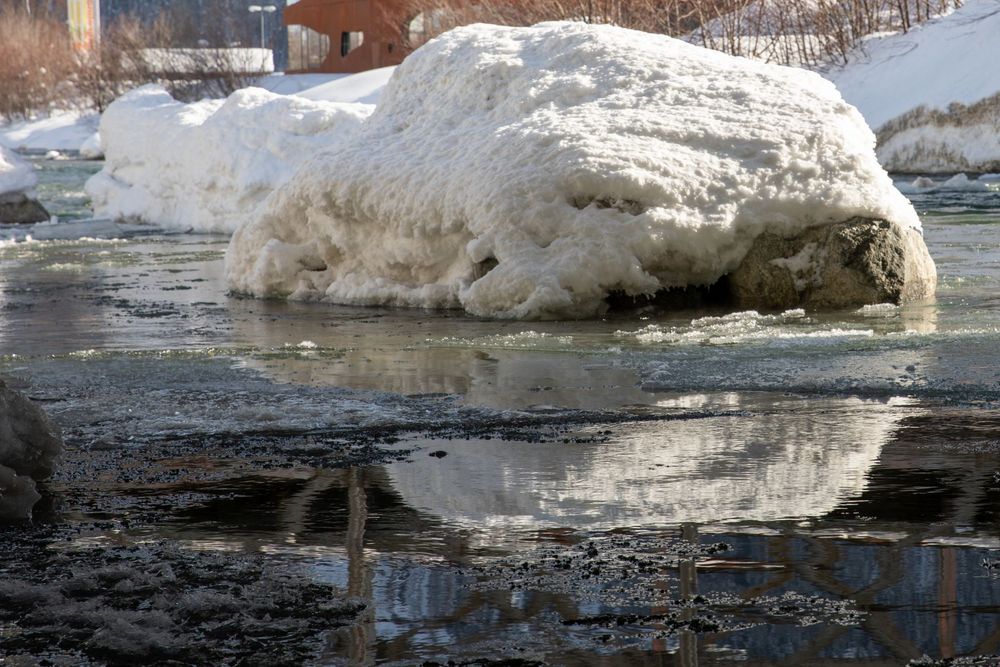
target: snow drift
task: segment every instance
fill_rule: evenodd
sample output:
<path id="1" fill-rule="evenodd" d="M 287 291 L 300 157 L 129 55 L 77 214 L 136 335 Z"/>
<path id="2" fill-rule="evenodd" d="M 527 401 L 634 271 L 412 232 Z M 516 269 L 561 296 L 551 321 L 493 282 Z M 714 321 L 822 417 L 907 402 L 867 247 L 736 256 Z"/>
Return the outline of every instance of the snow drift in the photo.
<path id="1" fill-rule="evenodd" d="M 987 64 L 1000 61 L 1000 5 L 994 0 L 967 0 L 962 7 L 951 13 L 913 28 L 909 32 L 877 37 L 867 40 L 849 56 L 849 63 L 826 74 L 837 86 L 846 100 L 857 107 L 879 135 L 878 158 L 888 170 L 912 172 L 991 171 L 1000 166 L 1000 68 Z"/>
<path id="2" fill-rule="evenodd" d="M 737 267 L 757 236 L 767 231 L 788 237 L 811 226 L 857 218 L 883 219 L 903 228 L 919 228 L 918 217 L 874 158 L 874 137 L 859 113 L 843 101 L 833 85 L 814 73 L 735 58 L 662 36 L 605 26 L 551 22 L 526 29 L 478 25 L 453 30 L 416 51 L 395 71 L 374 113 L 352 133 L 309 160 L 264 202 L 261 213 L 236 232 L 227 255 L 228 280 L 233 290 L 261 296 L 327 300 L 342 303 L 464 308 L 476 315 L 521 318 L 590 316 L 604 311 L 607 294 L 649 295 L 670 287 L 711 284 Z"/>
<path id="3" fill-rule="evenodd" d="M 100 130 L 106 161 L 105 168 L 87 182 L 86 189 L 93 201 L 96 215 L 117 218 L 135 218 L 168 227 L 230 233 L 247 220 L 270 192 L 286 183 L 305 156 L 332 143 L 333 136 L 356 128 L 373 107 L 361 104 L 332 104 L 273 94 L 258 88 L 241 89 L 225 100 L 206 100 L 190 104 L 177 103 L 164 89 L 151 84 L 131 92 L 111 104 L 102 117 Z"/>
<path id="4" fill-rule="evenodd" d="M 383 91 L 396 67 L 390 66 L 362 72 L 317 85 L 297 92 L 297 96 L 316 101 L 337 102 L 355 102 L 369 104 L 377 104 Z"/>

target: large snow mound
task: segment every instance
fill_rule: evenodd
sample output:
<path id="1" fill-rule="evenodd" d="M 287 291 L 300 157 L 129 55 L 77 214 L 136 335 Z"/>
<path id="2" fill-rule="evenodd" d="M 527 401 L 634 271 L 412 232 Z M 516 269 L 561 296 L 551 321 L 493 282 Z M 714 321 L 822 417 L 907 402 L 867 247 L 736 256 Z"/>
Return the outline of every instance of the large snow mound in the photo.
<path id="1" fill-rule="evenodd" d="M 860 215 L 918 228 L 918 217 L 874 158 L 874 137 L 859 113 L 842 99 L 832 84 L 814 73 L 735 58 L 666 37 L 607 26 L 551 22 L 526 29 L 480 25 L 456 29 L 424 45 L 396 69 L 373 115 L 334 149 L 315 156 L 265 202 L 260 215 L 236 232 L 227 255 L 228 280 L 233 290 L 259 295 L 350 303 L 463 308 L 476 315 L 521 318 L 590 316 L 601 312 L 608 293 L 649 294 L 673 286 L 711 284 L 736 267 L 756 237 L 765 230 L 788 235 L 808 226 L 843 221 Z"/>
<path id="2" fill-rule="evenodd" d="M 906 32 L 870 38 L 849 55 L 848 64 L 825 73 L 849 102 L 857 107 L 879 135 L 878 157 L 888 169 L 904 171 L 936 171 L 991 170 L 991 165 L 1000 163 L 1000 68 L 988 64 L 1000 62 L 1000 3 L 995 0 L 968 0 L 960 8 L 949 14 L 927 22 Z"/>
<path id="3" fill-rule="evenodd" d="M 24 160 L 12 150 L 0 145 L 0 197 L 11 194 L 31 192 L 37 184 L 37 177 L 31 164 Z"/>
<path id="4" fill-rule="evenodd" d="M 359 126 L 372 109 L 371 105 L 315 102 L 293 96 L 277 95 L 258 88 L 241 89 L 225 100 L 205 100 L 190 104 L 177 103 L 164 89 L 150 84 L 131 92 L 112 103 L 101 118 L 100 132 L 106 160 L 105 168 L 87 182 L 86 189 L 92 199 L 96 215 L 117 218 L 134 218 L 167 227 L 213 232 L 231 232 L 254 214 L 255 209 L 271 191 L 284 185 L 307 155 L 333 143 L 335 137 Z"/>

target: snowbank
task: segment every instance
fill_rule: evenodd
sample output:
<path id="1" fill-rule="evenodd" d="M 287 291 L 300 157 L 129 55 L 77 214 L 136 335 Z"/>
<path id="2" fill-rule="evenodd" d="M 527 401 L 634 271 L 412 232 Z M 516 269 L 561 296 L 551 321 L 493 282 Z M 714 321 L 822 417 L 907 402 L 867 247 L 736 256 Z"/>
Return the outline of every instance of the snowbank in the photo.
<path id="1" fill-rule="evenodd" d="M 229 233 L 251 216 L 269 192 L 284 185 L 308 155 L 335 144 L 338 137 L 355 129 L 373 108 L 367 105 L 319 103 L 292 96 L 277 95 L 258 88 L 241 89 L 225 100 L 205 100 L 190 104 L 178 103 L 161 87 L 147 86 L 130 92 L 112 104 L 103 115 L 100 129 L 106 160 L 105 168 L 87 182 L 86 189 L 93 201 L 95 215 L 116 218 L 137 218 L 167 227 Z"/>
<path id="2" fill-rule="evenodd" d="M 25 193 L 30 193 L 37 186 L 37 177 L 32 166 L 13 151 L 0 145 L 0 200 L 7 195 Z"/>
<path id="3" fill-rule="evenodd" d="M 68 151 L 79 151 L 85 142 L 92 141 L 100 117 L 95 113 L 82 113 L 74 111 L 60 111 L 41 118 L 13 122 L 0 126 L 0 145 L 15 149 L 42 152 L 51 150 Z"/>
<path id="4" fill-rule="evenodd" d="M 83 142 L 79 148 L 80 157 L 87 159 L 102 159 L 104 156 L 99 132 L 94 132 L 88 139 Z"/>
<path id="5" fill-rule="evenodd" d="M 607 26 L 554 22 L 524 29 L 479 25 L 454 30 L 420 48 L 398 67 L 373 115 L 334 149 L 315 156 L 265 202 L 261 214 L 236 232 L 226 257 L 230 287 L 254 295 L 351 303 L 463 308 L 476 315 L 525 318 L 592 315 L 602 312 L 608 293 L 649 294 L 671 286 L 709 285 L 734 269 L 762 231 L 790 235 L 807 227 L 856 217 L 885 219 L 904 227 L 919 227 L 917 215 L 873 157 L 874 137 L 859 113 L 841 99 L 834 86 L 814 73 L 730 57 L 669 38 Z"/>
<path id="6" fill-rule="evenodd" d="M 394 65 L 348 76 L 294 93 L 301 97 L 317 101 L 338 102 L 353 102 L 369 104 L 378 104 L 384 89 L 396 68 Z"/>
<path id="7" fill-rule="evenodd" d="M 837 86 L 847 101 L 856 106 L 879 135 L 879 158 L 888 169 L 906 171 L 934 171 L 987 170 L 1000 162 L 1000 68 L 988 64 L 1000 62 L 1000 5 L 994 0 L 967 0 L 963 6 L 950 14 L 915 27 L 908 32 L 868 39 L 850 55 L 848 64 L 826 74 Z"/>
<path id="8" fill-rule="evenodd" d="M 879 129 L 877 155 L 887 170 L 899 172 L 949 173 L 957 171 L 992 171 L 1000 169 L 1000 93 L 969 106 L 953 103 L 946 112 L 920 107 L 885 124 Z"/>
<path id="9" fill-rule="evenodd" d="M 986 192 L 991 190 L 990 184 L 997 182 L 993 174 L 985 174 L 974 180 L 962 172 L 942 181 L 937 181 L 925 176 L 916 177 L 912 182 L 904 182 L 898 181 L 894 184 L 902 192 L 906 194 L 923 194 L 933 192 Z"/>
<path id="10" fill-rule="evenodd" d="M 391 66 L 354 74 L 301 74 L 283 75 L 277 74 L 261 78 L 255 85 L 274 93 L 299 96 L 316 101 L 377 104 L 383 90 L 396 67 Z"/>
<path id="11" fill-rule="evenodd" d="M 0 145 L 0 225 L 35 223 L 49 220 L 49 214 L 35 197 L 34 189 L 37 184 L 37 177 L 33 167 L 12 150 Z"/>

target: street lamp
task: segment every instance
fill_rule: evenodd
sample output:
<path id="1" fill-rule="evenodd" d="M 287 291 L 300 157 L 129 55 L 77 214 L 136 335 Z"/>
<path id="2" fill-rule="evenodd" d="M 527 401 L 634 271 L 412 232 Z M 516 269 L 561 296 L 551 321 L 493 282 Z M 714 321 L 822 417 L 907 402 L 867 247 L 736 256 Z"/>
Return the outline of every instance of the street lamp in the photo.
<path id="1" fill-rule="evenodd" d="M 248 10 L 252 13 L 260 13 L 260 24 L 261 48 L 265 49 L 264 15 L 264 13 L 273 13 L 277 9 L 275 5 L 249 5 Z"/>

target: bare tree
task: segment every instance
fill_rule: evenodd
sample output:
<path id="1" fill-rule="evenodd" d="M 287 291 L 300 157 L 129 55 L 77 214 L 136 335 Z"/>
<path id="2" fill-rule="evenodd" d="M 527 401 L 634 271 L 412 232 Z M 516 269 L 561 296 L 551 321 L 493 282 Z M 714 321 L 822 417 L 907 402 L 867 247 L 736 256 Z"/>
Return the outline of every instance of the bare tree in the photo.
<path id="1" fill-rule="evenodd" d="M 409 0 L 400 12 L 400 20 L 418 19 L 411 24 L 409 48 L 413 48 L 449 28 L 478 21 L 512 25 L 529 25 L 545 20 L 574 20 L 592 23 L 606 23 L 685 38 L 712 49 L 784 64 L 818 66 L 844 59 L 867 34 L 892 30 L 909 30 L 911 26 L 960 5 L 962 0 L 537 0 L 531 3 L 512 0 L 481 0 L 473 4 L 462 0 Z"/>

